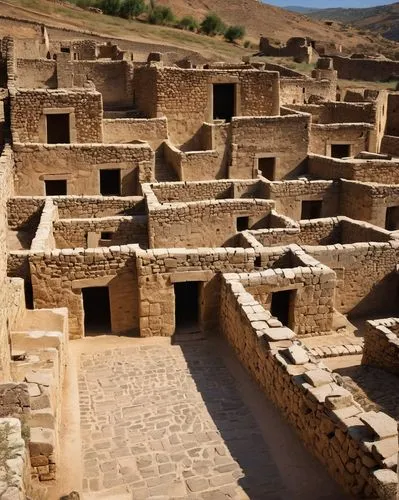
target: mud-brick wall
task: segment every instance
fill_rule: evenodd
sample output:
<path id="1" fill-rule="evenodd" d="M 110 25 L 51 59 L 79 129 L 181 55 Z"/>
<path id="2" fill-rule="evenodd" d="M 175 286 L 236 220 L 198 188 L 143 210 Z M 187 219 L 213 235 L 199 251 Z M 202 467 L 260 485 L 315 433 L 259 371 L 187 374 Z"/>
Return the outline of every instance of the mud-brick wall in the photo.
<path id="1" fill-rule="evenodd" d="M 10 92 L 11 116 L 11 129 L 14 142 L 28 143 L 27 142 L 45 143 L 47 139 L 45 132 L 46 128 L 44 109 L 58 108 L 62 114 L 62 108 L 68 108 L 68 113 L 72 107 L 75 117 L 74 126 L 70 118 L 71 136 L 75 135 L 77 143 L 102 143 L 102 119 L 103 115 L 101 93 L 92 90 L 62 89 L 49 90 L 43 89 L 20 90 Z"/>

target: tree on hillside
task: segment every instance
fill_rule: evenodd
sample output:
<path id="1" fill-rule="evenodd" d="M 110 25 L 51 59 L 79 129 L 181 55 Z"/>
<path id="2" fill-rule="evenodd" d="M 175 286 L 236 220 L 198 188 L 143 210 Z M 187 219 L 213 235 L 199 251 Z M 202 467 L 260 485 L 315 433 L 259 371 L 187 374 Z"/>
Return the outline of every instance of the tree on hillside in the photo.
<path id="1" fill-rule="evenodd" d="M 185 16 L 178 22 L 178 26 L 182 29 L 188 30 L 193 32 L 198 31 L 199 27 L 199 24 L 195 18 L 191 16 Z"/>
<path id="2" fill-rule="evenodd" d="M 148 22 L 152 24 L 164 25 L 171 24 L 174 22 L 175 17 L 172 11 L 169 7 L 158 5 L 157 6 L 154 1 L 154 7 L 150 9 L 148 16 Z"/>
<path id="3" fill-rule="evenodd" d="M 144 0 L 124 0 L 120 8 L 119 13 L 120 16 L 126 19 L 131 19 L 137 17 L 144 12 L 146 8 Z"/>
<path id="4" fill-rule="evenodd" d="M 217 34 L 223 34 L 225 30 L 225 26 L 221 19 L 218 15 L 214 13 L 209 13 L 204 19 L 201 24 L 201 31 L 207 35 L 213 36 Z"/>
<path id="5" fill-rule="evenodd" d="M 120 6 L 120 0 L 101 0 L 100 5 L 101 10 L 106 14 L 114 16 L 116 16 L 119 14 Z"/>
<path id="6" fill-rule="evenodd" d="M 234 26 L 229 26 L 226 30 L 224 34 L 224 37 L 227 41 L 232 42 L 237 41 L 235 40 L 242 39 L 245 35 L 245 29 L 243 26 L 237 25 L 232 25 Z"/>

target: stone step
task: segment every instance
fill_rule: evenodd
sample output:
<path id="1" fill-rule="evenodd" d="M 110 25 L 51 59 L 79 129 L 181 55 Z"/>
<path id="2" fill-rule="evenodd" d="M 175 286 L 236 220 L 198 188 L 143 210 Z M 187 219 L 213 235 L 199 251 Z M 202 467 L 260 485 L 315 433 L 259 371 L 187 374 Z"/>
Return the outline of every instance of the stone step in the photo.
<path id="1" fill-rule="evenodd" d="M 53 348 L 60 349 L 62 341 L 62 333 L 58 331 L 37 331 L 33 330 L 31 331 L 15 331 L 11 333 L 11 342 L 12 350 L 36 350 L 46 348 Z"/>
<path id="2" fill-rule="evenodd" d="M 320 359 L 333 357 L 353 355 L 360 355 L 363 351 L 363 345 L 359 344 L 341 344 L 343 345 L 319 346 L 309 347 L 308 349 L 311 355 L 315 357 Z"/>
<path id="3" fill-rule="evenodd" d="M 55 430 L 56 426 L 56 421 L 51 407 L 48 406 L 42 409 L 32 410 L 30 415 L 29 422 L 30 427 L 40 427 L 47 428 Z"/>
<path id="4" fill-rule="evenodd" d="M 55 457 L 57 449 L 57 440 L 55 431 L 46 427 L 30 427 L 30 435 L 29 448 L 33 472 L 42 481 L 55 479 Z"/>

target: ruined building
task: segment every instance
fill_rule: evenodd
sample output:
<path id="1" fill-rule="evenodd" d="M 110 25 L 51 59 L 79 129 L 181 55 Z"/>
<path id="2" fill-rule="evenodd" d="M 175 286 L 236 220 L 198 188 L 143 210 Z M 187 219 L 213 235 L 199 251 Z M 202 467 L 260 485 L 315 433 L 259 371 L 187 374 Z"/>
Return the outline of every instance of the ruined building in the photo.
<path id="1" fill-rule="evenodd" d="M 356 90 L 337 97 L 337 75 L 330 58 L 321 58 L 311 78 L 276 65 L 250 64 L 167 65 L 154 53 L 146 63 L 134 61 L 134 55 L 111 44 L 98 45 L 91 40 L 50 42 L 45 32 L 33 51 L 10 37 L 1 39 L 0 78 L 0 432 L 13 460 L 0 465 L 0 498 L 24 498 L 32 483 L 52 484 L 60 473 L 63 381 L 71 347 L 76 340 L 95 335 L 177 338 L 181 334 L 225 338 L 242 364 L 341 488 L 353 497 L 395 498 L 398 443 L 395 416 L 363 407 L 327 361 L 363 355 L 362 365 L 377 366 L 391 376 L 397 376 L 399 363 L 397 306 L 399 285 L 399 92 Z M 212 498 L 200 492 L 221 492 L 223 481 L 236 482 L 227 471 L 220 483 L 197 468 L 194 479 L 168 474 L 161 488 L 178 487 L 178 493 L 168 490 L 171 498 Z M 96 451 L 91 451 L 83 470 L 82 493 L 124 484 L 133 491 L 154 487 L 141 476 L 126 476 L 120 463 L 112 478 L 92 479 Z M 81 401 L 82 439 L 107 437 L 105 428 L 92 429 Z M 354 325 L 360 321 L 362 335 L 354 335 Z"/>

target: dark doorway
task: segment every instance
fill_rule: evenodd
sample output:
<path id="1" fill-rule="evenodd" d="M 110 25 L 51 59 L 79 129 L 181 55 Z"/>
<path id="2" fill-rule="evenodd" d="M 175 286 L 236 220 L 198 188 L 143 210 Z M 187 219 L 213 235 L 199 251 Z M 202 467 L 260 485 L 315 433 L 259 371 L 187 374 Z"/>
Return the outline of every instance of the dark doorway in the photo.
<path id="1" fill-rule="evenodd" d="M 69 114 L 46 114 L 47 126 L 47 143 L 50 144 L 70 143 L 70 125 Z"/>
<path id="2" fill-rule="evenodd" d="M 175 313 L 176 333 L 194 333 L 199 331 L 199 282 L 183 282 L 174 284 L 175 300 Z"/>
<path id="3" fill-rule="evenodd" d="M 45 180 L 45 192 L 46 196 L 68 195 L 67 194 L 67 181 L 65 180 Z"/>
<path id="4" fill-rule="evenodd" d="M 110 310 L 109 291 L 108 287 L 90 287 L 82 289 L 84 313 L 85 335 L 93 335 L 111 333 L 111 317 Z"/>
<path id="5" fill-rule="evenodd" d="M 113 195 L 119 196 L 121 192 L 121 176 L 120 169 L 105 169 L 100 171 L 100 191 L 101 195 L 108 196 L 115 196 Z"/>
<path id="6" fill-rule="evenodd" d="M 112 240 L 113 232 L 101 232 L 101 234 L 100 238 L 103 240 Z"/>
<path id="7" fill-rule="evenodd" d="M 286 290 L 272 293 L 271 310 L 270 309 L 271 314 L 275 317 L 285 326 L 290 327 L 291 321 L 291 308 L 294 291 L 290 290 Z"/>
<path id="8" fill-rule="evenodd" d="M 301 219 L 316 219 L 321 217 L 322 207 L 322 200 L 312 200 L 308 201 L 302 201 L 301 212 Z"/>
<path id="9" fill-rule="evenodd" d="M 272 157 L 262 157 L 258 158 L 258 170 L 260 170 L 263 177 L 271 181 L 275 180 L 275 174 L 276 158 Z"/>
<path id="10" fill-rule="evenodd" d="M 237 231 L 243 231 L 248 229 L 249 227 L 249 218 L 248 216 L 245 216 L 241 217 L 237 217 L 236 222 L 236 227 Z"/>
<path id="11" fill-rule="evenodd" d="M 331 156 L 335 158 L 342 158 L 349 157 L 350 155 L 350 144 L 332 144 L 331 147 Z"/>
<path id="12" fill-rule="evenodd" d="M 399 229 L 399 206 L 395 206 L 391 207 L 387 207 L 386 211 L 385 228 L 389 231 L 395 231 Z"/>
<path id="13" fill-rule="evenodd" d="M 232 117 L 235 116 L 235 84 L 213 84 L 213 119 L 221 119 L 230 122 Z"/>

